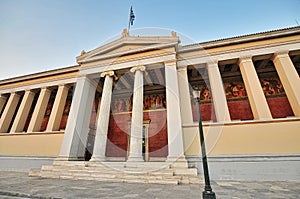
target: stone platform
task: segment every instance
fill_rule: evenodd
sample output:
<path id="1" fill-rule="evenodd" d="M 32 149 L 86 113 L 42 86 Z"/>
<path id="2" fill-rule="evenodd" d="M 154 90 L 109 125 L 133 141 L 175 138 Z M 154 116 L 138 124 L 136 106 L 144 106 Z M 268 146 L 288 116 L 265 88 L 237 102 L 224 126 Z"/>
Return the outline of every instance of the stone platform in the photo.
<path id="1" fill-rule="evenodd" d="M 53 165 L 48 165 L 42 166 L 41 170 L 34 170 L 30 171 L 29 176 L 33 176 L 47 178 L 72 179 L 75 180 L 92 180 L 106 182 L 119 182 L 138 183 L 161 184 L 202 184 L 203 182 L 202 178 L 197 175 L 197 168 L 189 168 L 182 163 L 152 162 L 95 162 L 73 161 L 54 161 Z"/>

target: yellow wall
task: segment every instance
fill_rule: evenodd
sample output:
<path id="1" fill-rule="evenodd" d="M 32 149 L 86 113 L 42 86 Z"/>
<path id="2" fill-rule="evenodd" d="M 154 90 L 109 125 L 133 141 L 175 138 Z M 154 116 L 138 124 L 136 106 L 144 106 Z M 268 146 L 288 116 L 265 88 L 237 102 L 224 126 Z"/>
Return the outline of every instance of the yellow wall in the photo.
<path id="1" fill-rule="evenodd" d="M 257 122 L 244 122 L 232 124 L 220 125 L 215 125 L 209 126 L 205 125 L 204 130 L 207 136 L 206 145 L 207 153 L 215 155 L 232 154 L 245 154 L 243 155 L 252 154 L 300 154 L 300 120 L 287 121 Z M 186 127 L 183 129 L 189 129 L 195 133 L 189 133 L 184 135 L 184 138 L 186 150 L 186 155 L 199 155 L 199 146 L 198 127 Z"/>
<path id="2" fill-rule="evenodd" d="M 48 156 L 57 157 L 59 154 L 64 134 L 63 135 L 63 131 L 58 133 L 52 133 L 18 134 L 0 134 L 0 155 L 21 155 L 44 156 Z"/>

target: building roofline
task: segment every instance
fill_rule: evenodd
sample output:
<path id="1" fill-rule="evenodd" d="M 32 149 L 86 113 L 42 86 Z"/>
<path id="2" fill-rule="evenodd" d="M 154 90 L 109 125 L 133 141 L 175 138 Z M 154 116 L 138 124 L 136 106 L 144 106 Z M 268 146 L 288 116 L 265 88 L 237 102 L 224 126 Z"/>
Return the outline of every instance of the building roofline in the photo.
<path id="1" fill-rule="evenodd" d="M 70 66 L 62 68 L 55 69 L 46 71 L 38 72 L 36 73 L 19 76 L 6 79 L 0 80 L 0 85 L 3 85 L 16 82 L 23 81 L 40 78 L 50 76 L 56 75 L 73 72 L 77 72 L 78 71 L 80 66 L 78 65 L 73 65 L 75 66 Z"/>
<path id="2" fill-rule="evenodd" d="M 294 26 L 296 27 L 292 27 L 262 32 L 244 35 L 227 38 L 220 39 L 204 42 L 185 45 L 179 47 L 179 52 L 183 52 L 195 50 L 200 48 L 201 49 L 207 49 L 225 46 L 236 44 L 252 42 L 269 39 L 282 37 L 292 35 L 300 34 L 300 26 Z"/>

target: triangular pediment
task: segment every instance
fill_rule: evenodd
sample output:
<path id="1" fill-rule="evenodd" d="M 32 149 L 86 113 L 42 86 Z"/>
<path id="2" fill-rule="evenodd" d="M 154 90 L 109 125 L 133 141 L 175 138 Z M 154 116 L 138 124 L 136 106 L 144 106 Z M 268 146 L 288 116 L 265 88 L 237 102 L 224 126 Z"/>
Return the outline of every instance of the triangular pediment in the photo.
<path id="1" fill-rule="evenodd" d="M 82 52 L 80 56 L 77 57 L 77 61 L 79 64 L 96 61 L 117 57 L 135 54 L 143 52 L 149 52 L 147 51 L 162 49 L 170 47 L 176 47 L 179 42 L 179 38 L 176 36 L 166 36 L 148 37 L 130 36 L 126 36 L 106 44 L 88 52 Z"/>

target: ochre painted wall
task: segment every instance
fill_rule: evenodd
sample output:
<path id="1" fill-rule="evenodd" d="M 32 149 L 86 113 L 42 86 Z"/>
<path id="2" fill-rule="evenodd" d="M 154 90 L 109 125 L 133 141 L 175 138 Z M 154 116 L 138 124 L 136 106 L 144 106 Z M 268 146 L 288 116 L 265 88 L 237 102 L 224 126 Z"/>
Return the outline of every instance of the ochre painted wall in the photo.
<path id="1" fill-rule="evenodd" d="M 219 155 L 241 154 L 245 155 L 262 154 L 300 154 L 300 120 L 273 121 L 267 122 L 239 122 L 221 125 L 204 125 L 204 130 L 206 134 L 206 146 L 208 154 Z M 195 133 L 184 134 L 186 153 L 186 155 L 199 155 L 199 146 L 198 127 L 195 125 L 191 127 L 185 127 L 183 128 Z"/>
<path id="2" fill-rule="evenodd" d="M 63 131 L 58 133 L 45 133 L 23 134 L 0 134 L 0 155 L 20 155 L 41 156 L 45 156 L 58 157 L 64 135 Z"/>

